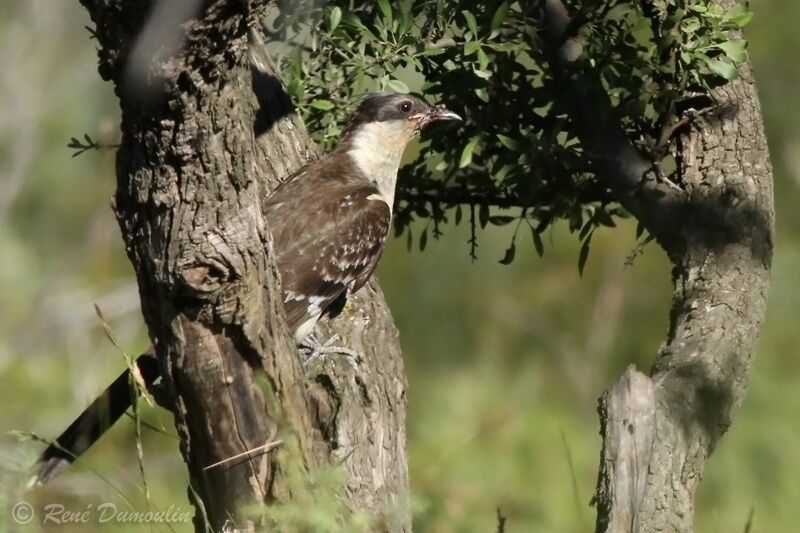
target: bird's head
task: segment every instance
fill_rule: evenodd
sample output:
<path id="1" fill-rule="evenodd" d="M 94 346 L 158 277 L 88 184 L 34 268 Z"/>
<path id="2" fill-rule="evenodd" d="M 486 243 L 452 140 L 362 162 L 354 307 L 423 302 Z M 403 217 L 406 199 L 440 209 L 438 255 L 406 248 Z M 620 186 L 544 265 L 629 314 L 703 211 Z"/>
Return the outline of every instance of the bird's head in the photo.
<path id="1" fill-rule="evenodd" d="M 428 125 L 436 121 L 462 120 L 459 116 L 442 105 L 431 106 L 412 96 L 406 94 L 382 92 L 369 94 L 362 101 L 342 134 L 342 140 L 351 139 L 357 135 L 366 136 L 390 145 L 401 150 Z"/>
<path id="2" fill-rule="evenodd" d="M 365 177 L 376 185 L 381 195 L 391 209 L 393 204 L 397 175 L 403 154 L 408 143 L 428 125 L 436 121 L 451 120 L 461 120 L 459 116 L 442 106 L 433 107 L 410 95 L 394 93 L 375 93 L 364 98 L 353 117 L 346 127 L 341 136 L 337 151 L 346 153 Z"/>

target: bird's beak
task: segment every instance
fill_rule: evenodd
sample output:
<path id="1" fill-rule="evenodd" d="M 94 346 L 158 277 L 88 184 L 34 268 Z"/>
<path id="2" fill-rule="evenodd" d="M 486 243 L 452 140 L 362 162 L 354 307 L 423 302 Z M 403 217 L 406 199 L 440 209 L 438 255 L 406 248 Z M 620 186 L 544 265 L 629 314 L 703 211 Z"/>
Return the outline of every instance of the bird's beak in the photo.
<path id="1" fill-rule="evenodd" d="M 411 117 L 416 123 L 415 131 L 418 132 L 430 123 L 438 121 L 445 121 L 454 120 L 461 121 L 462 118 L 442 105 L 429 108 L 425 111 L 417 114 Z"/>
<path id="2" fill-rule="evenodd" d="M 445 120 L 453 120 L 462 121 L 463 119 L 457 114 L 449 110 L 443 105 L 439 105 L 429 109 L 427 113 L 428 117 L 428 122 L 440 121 Z"/>

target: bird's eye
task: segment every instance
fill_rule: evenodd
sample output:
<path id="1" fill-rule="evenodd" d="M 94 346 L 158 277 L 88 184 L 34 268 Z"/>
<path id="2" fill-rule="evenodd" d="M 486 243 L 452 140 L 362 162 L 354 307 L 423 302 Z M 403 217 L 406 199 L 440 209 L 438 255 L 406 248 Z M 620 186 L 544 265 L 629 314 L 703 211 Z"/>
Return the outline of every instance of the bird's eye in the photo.
<path id="1" fill-rule="evenodd" d="M 410 101 L 403 101 L 398 106 L 400 110 L 404 113 L 408 113 L 411 109 L 412 105 Z"/>

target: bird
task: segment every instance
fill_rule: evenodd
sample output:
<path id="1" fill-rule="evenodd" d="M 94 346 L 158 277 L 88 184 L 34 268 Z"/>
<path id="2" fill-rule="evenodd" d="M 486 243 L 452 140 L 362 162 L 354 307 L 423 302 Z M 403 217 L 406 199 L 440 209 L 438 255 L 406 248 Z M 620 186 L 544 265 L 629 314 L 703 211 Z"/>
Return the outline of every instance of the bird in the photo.
<path id="1" fill-rule="evenodd" d="M 286 321 L 296 344 L 301 347 L 310 339 L 312 353 L 320 346 L 312 334 L 317 321 L 331 308 L 367 283 L 379 263 L 390 228 L 398 173 L 406 146 L 431 123 L 442 121 L 461 121 L 461 117 L 442 105 L 432 106 L 409 94 L 379 92 L 365 96 L 344 128 L 334 149 L 322 158 L 309 162 L 283 180 L 265 200 L 264 215 L 272 236 L 274 260 L 280 277 Z M 127 369 L 39 456 L 29 487 L 45 484 L 65 469 L 90 447 L 136 401 L 137 393 L 130 380 L 131 370 Z M 159 364 L 152 346 L 135 361 L 135 370 L 148 390 L 160 376 Z"/>

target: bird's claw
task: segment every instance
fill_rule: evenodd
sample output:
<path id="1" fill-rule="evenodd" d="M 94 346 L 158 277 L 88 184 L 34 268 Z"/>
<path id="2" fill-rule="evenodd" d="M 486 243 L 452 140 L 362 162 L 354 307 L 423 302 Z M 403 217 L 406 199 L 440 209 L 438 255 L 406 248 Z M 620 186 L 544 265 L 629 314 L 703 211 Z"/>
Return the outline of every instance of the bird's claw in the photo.
<path id="1" fill-rule="evenodd" d="M 301 353 L 305 355 L 304 366 L 309 367 L 315 362 L 319 361 L 324 365 L 327 354 L 338 354 L 343 355 L 352 368 L 357 371 L 362 358 L 360 353 L 347 347 L 332 345 L 342 338 L 336 333 L 328 339 L 325 343 L 320 343 L 313 334 L 308 336 L 301 346 Z"/>

